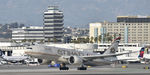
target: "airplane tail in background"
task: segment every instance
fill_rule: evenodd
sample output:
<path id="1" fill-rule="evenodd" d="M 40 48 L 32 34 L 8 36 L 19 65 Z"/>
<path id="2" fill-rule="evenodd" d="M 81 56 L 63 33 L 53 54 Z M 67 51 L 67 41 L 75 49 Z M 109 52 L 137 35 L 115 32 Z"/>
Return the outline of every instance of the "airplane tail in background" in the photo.
<path id="1" fill-rule="evenodd" d="M 1 50 L 0 51 L 0 56 L 4 55 L 3 54 Z"/>
<path id="2" fill-rule="evenodd" d="M 144 52 L 145 48 L 143 46 L 140 51 L 140 53 L 138 57 L 141 58 L 143 58 L 144 54 Z"/>
<path id="3" fill-rule="evenodd" d="M 118 38 L 116 38 L 109 48 L 103 53 L 106 54 L 111 54 L 116 52 L 117 50 L 118 52 L 118 45 L 120 41 L 121 37 L 120 35 Z"/>
<path id="4" fill-rule="evenodd" d="M 1 50 L 0 51 L 0 57 L 5 57 L 5 56 Z"/>

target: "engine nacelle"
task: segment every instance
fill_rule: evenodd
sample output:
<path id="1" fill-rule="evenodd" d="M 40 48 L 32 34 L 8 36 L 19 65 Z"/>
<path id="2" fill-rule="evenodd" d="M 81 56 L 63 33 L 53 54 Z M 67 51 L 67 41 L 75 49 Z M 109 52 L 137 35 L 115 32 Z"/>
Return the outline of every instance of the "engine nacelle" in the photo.
<path id="1" fill-rule="evenodd" d="M 68 60 L 70 64 L 82 64 L 83 63 L 83 59 L 81 57 L 75 56 L 70 56 L 69 60 Z"/>

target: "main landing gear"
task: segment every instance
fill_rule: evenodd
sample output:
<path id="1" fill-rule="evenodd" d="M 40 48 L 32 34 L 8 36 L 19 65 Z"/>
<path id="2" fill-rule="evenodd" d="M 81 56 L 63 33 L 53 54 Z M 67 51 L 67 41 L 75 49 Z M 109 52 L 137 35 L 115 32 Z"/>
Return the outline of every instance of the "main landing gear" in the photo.
<path id="1" fill-rule="evenodd" d="M 59 68 L 61 70 L 69 70 L 69 66 L 68 68 L 65 63 L 62 63 Z M 82 67 L 78 67 L 77 70 L 88 70 L 86 69 L 88 68 L 83 65 L 80 66 Z"/>
<path id="2" fill-rule="evenodd" d="M 88 68 L 83 65 L 80 66 L 82 67 L 78 67 L 77 70 L 88 70 L 86 69 Z"/>
<path id="3" fill-rule="evenodd" d="M 59 68 L 61 70 L 69 70 L 69 68 L 68 66 L 67 68 L 65 63 L 62 63 Z"/>

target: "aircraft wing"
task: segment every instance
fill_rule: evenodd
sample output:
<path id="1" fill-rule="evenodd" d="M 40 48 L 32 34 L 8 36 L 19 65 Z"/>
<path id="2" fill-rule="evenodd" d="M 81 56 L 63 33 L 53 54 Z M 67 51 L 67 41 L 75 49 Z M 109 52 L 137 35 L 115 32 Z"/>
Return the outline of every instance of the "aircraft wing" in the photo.
<path id="1" fill-rule="evenodd" d="M 120 52 L 122 53 L 109 54 L 97 55 L 92 55 L 86 56 L 82 56 L 82 58 L 87 59 L 96 59 L 101 58 L 112 57 L 121 55 L 126 54 L 132 53 L 130 52 Z"/>
<path id="2" fill-rule="evenodd" d="M 136 61 L 140 60 L 136 57 L 125 57 L 123 58 L 118 58 L 118 60 L 123 61 Z"/>

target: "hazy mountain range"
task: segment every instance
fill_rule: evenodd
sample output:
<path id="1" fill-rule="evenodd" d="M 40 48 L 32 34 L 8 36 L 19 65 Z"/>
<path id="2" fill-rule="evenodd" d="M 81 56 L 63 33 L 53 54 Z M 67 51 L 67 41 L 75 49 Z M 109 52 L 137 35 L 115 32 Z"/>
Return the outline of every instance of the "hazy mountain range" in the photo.
<path id="1" fill-rule="evenodd" d="M 0 0 L 0 23 L 5 24 L 5 23 L 16 22 L 23 23 L 27 25 L 43 25 L 43 12 L 48 9 L 46 8 L 51 5 L 58 5 L 61 11 L 62 10 L 64 13 L 64 22 L 65 26 L 80 27 L 88 27 L 88 23 L 93 22 L 100 22 L 105 20 L 108 21 L 116 21 L 116 16 L 121 15 L 141 15 L 146 16 L 150 15 L 150 0 Z"/>

